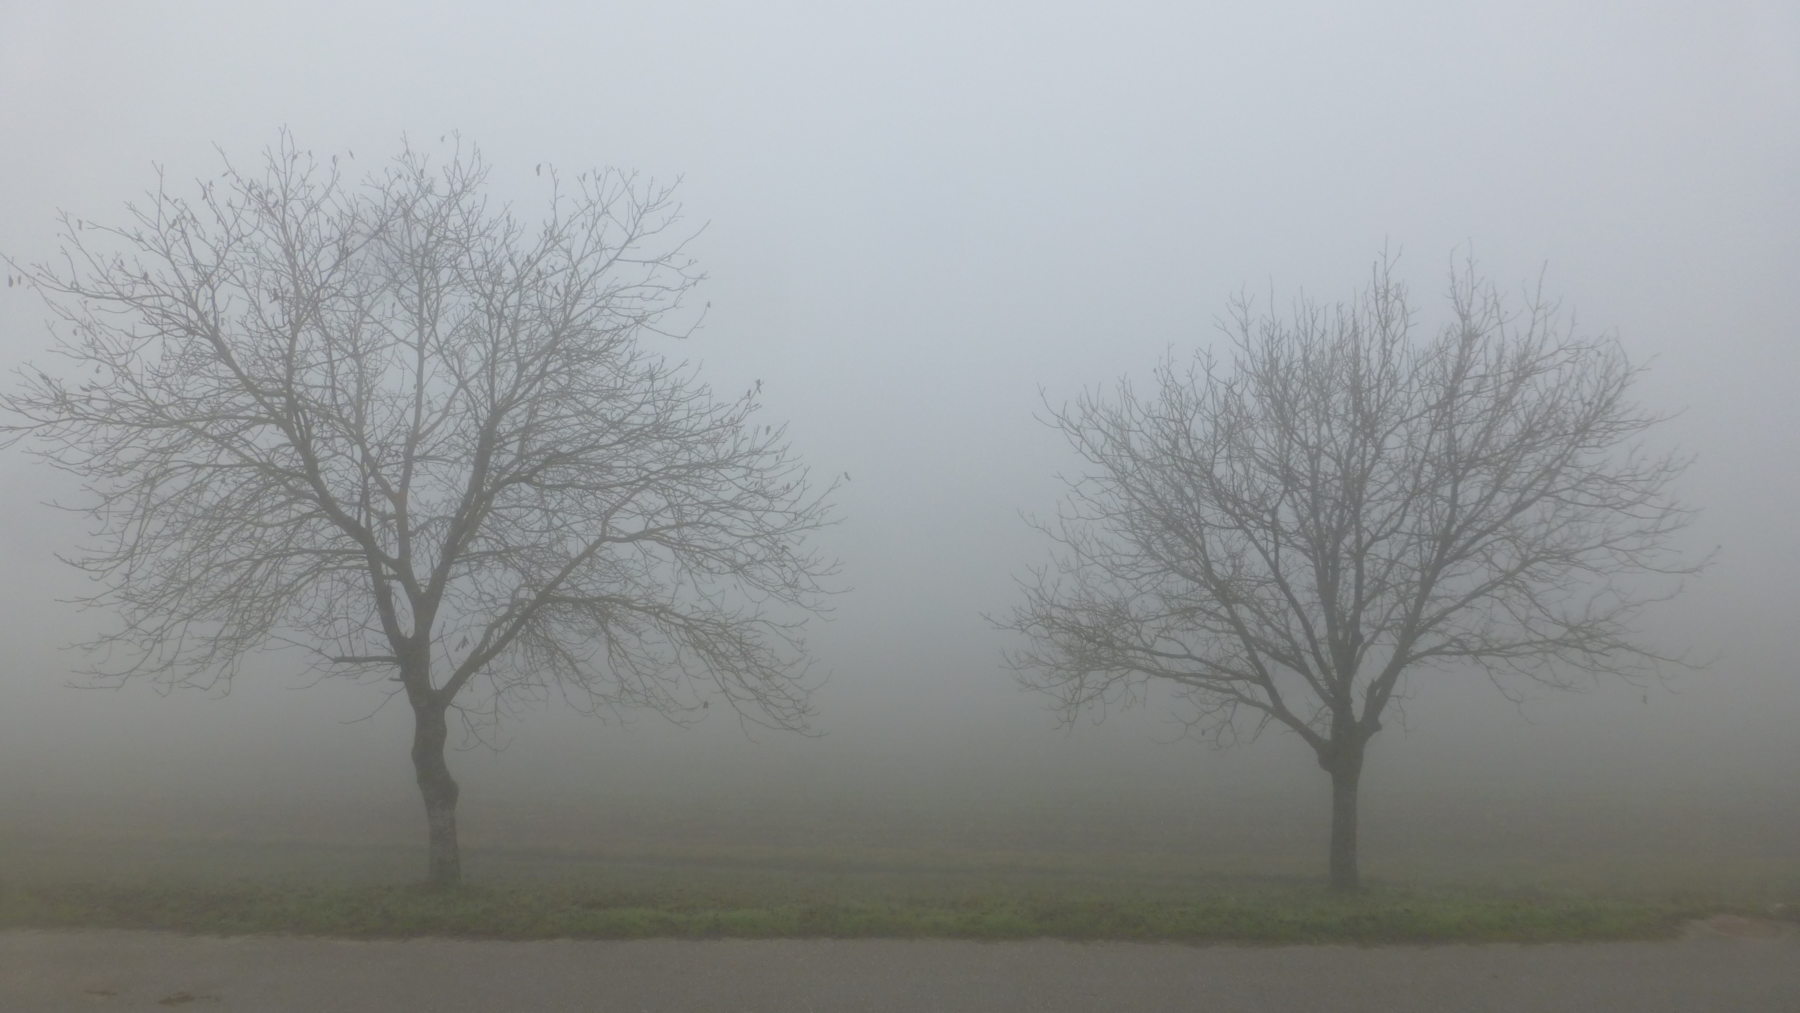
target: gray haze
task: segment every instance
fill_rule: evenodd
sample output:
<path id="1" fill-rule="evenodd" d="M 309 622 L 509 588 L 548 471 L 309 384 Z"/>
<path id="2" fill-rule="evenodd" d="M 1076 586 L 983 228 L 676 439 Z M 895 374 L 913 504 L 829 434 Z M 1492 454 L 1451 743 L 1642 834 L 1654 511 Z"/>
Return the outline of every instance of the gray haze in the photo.
<path id="1" fill-rule="evenodd" d="M 1068 454 L 1032 411 L 1125 373 L 1144 377 L 1162 351 L 1214 342 L 1213 320 L 1233 290 L 1348 295 L 1384 243 L 1403 248 L 1402 274 L 1433 297 L 1463 243 L 1500 282 L 1546 278 L 1588 329 L 1616 329 L 1634 355 L 1655 358 L 1645 401 L 1687 411 L 1660 434 L 1698 454 L 1683 490 L 1705 512 L 1690 536 L 1696 552 L 1722 545 L 1719 563 L 1657 619 L 1657 641 L 1719 654 L 1718 663 L 1647 697 L 1613 686 L 1513 707 L 1475 676 L 1424 683 L 1407 721 L 1372 743 L 1364 853 L 1376 867 L 1451 814 L 1469 841 L 1498 841 L 1520 860 L 1579 838 L 1621 850 L 1647 838 L 1738 842 L 1746 855 L 1800 851 L 1800 689 L 1794 644 L 1800 489 L 1800 12 L 1790 4 L 1074 4 L 1008 3 L 526 5 L 0 3 L 0 251 L 27 260 L 53 255 L 55 209 L 107 221 L 152 181 L 153 161 L 180 182 L 216 169 L 213 145 L 249 164 L 284 126 L 317 151 L 354 150 L 365 168 L 414 139 L 459 130 L 496 164 L 496 190 L 534 212 L 533 164 L 619 164 L 682 183 L 713 308 L 702 331 L 669 354 L 696 359 L 725 391 L 762 379 L 769 408 L 820 473 L 850 472 L 830 544 L 854 589 L 810 638 L 831 679 L 819 696 L 821 740 L 747 739 L 724 718 L 684 732 L 652 716 L 603 726 L 545 709 L 509 724 L 507 751 L 456 754 L 470 842 L 554 837 L 572 845 L 616 811 L 676 822 L 684 809 L 810 816 L 745 822 L 774 842 L 782 825 L 831 834 L 831 813 L 855 811 L 869 834 L 985 844 L 980 823 L 942 823 L 945 798 L 973 814 L 999 799 L 1042 815 L 1047 844 L 1142 824 L 1147 848 L 1200 847 L 1210 833 L 1247 854 L 1291 828 L 1311 868 L 1326 786 L 1305 752 L 1279 734 L 1232 754 L 1178 741 L 1175 722 L 1143 712 L 1059 732 L 1043 703 L 1013 688 L 981 613 L 1013 604 L 1012 575 L 1046 552 L 1017 514 L 1052 507 Z M 15 451 L 0 455 L 0 800 L 12 829 L 420 838 L 402 705 L 354 723 L 380 701 L 354 686 L 300 691 L 275 659 L 226 698 L 68 690 L 66 643 L 104 621 L 53 601 L 82 587 L 50 554 L 80 535 L 80 520 L 40 506 L 63 481 Z M 18 289 L 0 291 L 0 368 L 44 357 L 43 307 Z M 1510 829 L 1532 812 L 1560 814 L 1540 839 Z"/>

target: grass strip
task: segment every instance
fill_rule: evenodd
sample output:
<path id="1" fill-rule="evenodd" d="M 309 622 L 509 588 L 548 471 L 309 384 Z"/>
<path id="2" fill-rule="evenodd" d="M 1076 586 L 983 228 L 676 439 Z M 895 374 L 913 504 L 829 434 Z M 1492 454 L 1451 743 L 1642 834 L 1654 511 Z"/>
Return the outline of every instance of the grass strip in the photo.
<path id="1" fill-rule="evenodd" d="M 1671 935 L 1685 921 L 1720 909 L 1695 903 L 1564 896 L 1513 896 L 1383 887 L 1345 898 L 1315 890 L 1263 891 L 1190 897 L 1066 897 L 1007 890 L 957 896 L 812 898 L 789 901 L 684 893 L 659 896 L 543 884 L 468 885 L 448 891 L 409 886 L 339 885 L 262 882 L 209 883 L 13 882 L 0 885 L 0 928 L 125 928 L 228 935 L 278 933 L 358 938 L 453 937 L 490 939 L 783 938 L 901 938 L 1122 940 L 1252 944 L 1549 942 L 1654 938 Z"/>

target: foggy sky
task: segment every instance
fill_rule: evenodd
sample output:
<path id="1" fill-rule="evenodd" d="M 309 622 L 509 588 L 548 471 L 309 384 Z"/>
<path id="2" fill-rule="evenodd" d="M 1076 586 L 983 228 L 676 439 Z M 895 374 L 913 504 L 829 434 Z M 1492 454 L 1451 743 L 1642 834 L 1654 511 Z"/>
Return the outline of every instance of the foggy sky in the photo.
<path id="1" fill-rule="evenodd" d="M 701 332 L 666 354 L 695 360 L 722 391 L 763 379 L 768 410 L 820 474 L 848 471 L 840 525 L 825 537 L 854 589 L 810 638 L 830 681 L 818 699 L 826 743 L 916 755 L 978 741 L 997 768 L 1020 765 L 1059 738 L 1041 702 L 1016 692 L 996 662 L 1003 641 L 979 617 L 1013 604 L 1012 576 L 1047 551 L 1017 513 L 1051 508 L 1067 451 L 1032 412 L 1124 374 L 1144 377 L 1160 354 L 1216 342 L 1215 317 L 1238 288 L 1332 299 L 1351 293 L 1384 243 L 1396 247 L 1430 326 L 1451 255 L 1469 243 L 1488 274 L 1507 286 L 1544 277 L 1589 332 L 1615 329 L 1633 355 L 1655 358 L 1644 401 L 1686 413 L 1657 435 L 1697 454 L 1683 493 L 1704 511 L 1690 544 L 1724 547 L 1719 562 L 1659 619 L 1657 635 L 1721 658 L 1646 704 L 1634 692 L 1532 702 L 1527 723 L 1478 679 L 1420 688 L 1414 733 L 1385 735 L 1371 748 L 1412 757 L 1487 741 L 1525 767 L 1554 750 L 1620 768 L 1726 754 L 1739 766 L 1800 765 L 1800 688 L 1793 645 L 1800 496 L 1800 10 L 1789 4 L 1107 4 L 1048 3 L 499 5 L 485 4 L 67 4 L 0 2 L 0 250 L 25 261 L 53 255 L 55 209 L 115 221 L 161 163 L 178 183 L 217 169 L 213 145 L 250 164 L 285 124 L 304 148 L 353 152 L 368 171 L 400 145 L 458 129 L 494 163 L 496 193 L 536 213 L 532 165 L 617 165 L 682 182 L 712 309 Z M 51 600 L 82 585 L 50 557 L 81 525 L 38 505 L 59 480 L 16 450 L 0 455 L 1 752 L 16 790 L 79 770 L 90 789 L 124 766 L 164 764 L 192 775 L 223 755 L 305 767 L 322 782 L 383 756 L 370 778 L 409 782 L 395 725 L 343 724 L 376 702 L 352 689 L 298 692 L 276 672 L 225 702 L 63 689 L 73 658 L 58 648 L 97 622 Z M 520 722 L 518 751 L 580 757 L 590 735 L 673 741 L 651 717 L 624 731 L 540 715 Z M 42 306 L 18 288 L 0 292 L 0 368 L 46 358 Z M 1179 762 L 1244 768 L 1194 747 Z M 459 770 L 526 760 L 454 757 Z M 1272 754 L 1304 768 L 1302 751 L 1283 741 Z M 1173 726 L 1149 720 L 1129 727 L 1168 739 Z"/>

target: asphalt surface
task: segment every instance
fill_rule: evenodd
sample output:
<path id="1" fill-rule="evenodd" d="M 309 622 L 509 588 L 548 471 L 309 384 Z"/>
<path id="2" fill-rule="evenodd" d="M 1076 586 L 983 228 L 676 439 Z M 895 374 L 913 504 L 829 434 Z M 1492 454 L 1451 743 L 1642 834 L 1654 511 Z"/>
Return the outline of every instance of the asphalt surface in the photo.
<path id="1" fill-rule="evenodd" d="M 1800 937 L 1739 938 L 1702 931 L 1675 942 L 1358 948 L 1337 946 L 1264 948 L 1107 943 L 838 940 L 481 942 L 445 940 L 353 941 L 282 937 L 216 938 L 115 931 L 0 931 L 0 1009 L 11 1011 L 120 1010 L 358 1011 L 592 1010 L 597 1011 L 1116 1011 L 1581 1011 L 1800 1011 Z"/>

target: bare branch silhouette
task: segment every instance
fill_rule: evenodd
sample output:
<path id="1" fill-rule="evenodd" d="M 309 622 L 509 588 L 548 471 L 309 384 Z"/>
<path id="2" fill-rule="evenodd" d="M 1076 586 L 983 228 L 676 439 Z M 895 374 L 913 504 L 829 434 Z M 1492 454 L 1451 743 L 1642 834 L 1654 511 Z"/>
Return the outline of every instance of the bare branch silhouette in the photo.
<path id="1" fill-rule="evenodd" d="M 1451 274 L 1449 323 L 1425 341 L 1417 337 L 1414 305 L 1384 256 L 1356 299 L 1333 307 L 1302 299 L 1282 318 L 1239 296 L 1221 324 L 1233 346 L 1230 365 L 1202 352 L 1190 364 L 1166 357 L 1148 394 L 1125 382 L 1048 411 L 1046 422 L 1063 433 L 1087 467 L 1069 480 L 1060 513 L 1038 525 L 1057 545 L 1055 560 L 1022 580 L 1024 604 L 997 623 L 1026 636 L 1010 662 L 1024 686 L 1052 695 L 1068 720 L 1089 708 L 1139 700 L 1150 683 L 1169 685 L 1188 706 L 1190 728 L 1227 738 L 1279 724 L 1310 745 L 1335 785 L 1330 878 L 1340 889 L 1357 887 L 1356 796 L 1366 745 L 1417 672 L 1478 665 L 1509 695 L 1525 680 L 1563 688 L 1584 673 L 1651 679 L 1669 659 L 1631 637 L 1645 605 L 1671 595 L 1700 564 L 1683 559 L 1671 542 L 1693 515 L 1670 495 L 1687 459 L 1648 450 L 1639 438 L 1663 418 L 1630 400 L 1640 372 L 1615 341 L 1578 339 L 1539 291 L 1515 306 L 1465 262 Z"/>
<path id="2" fill-rule="evenodd" d="M 803 730 L 811 713 L 802 621 L 823 608 L 835 563 L 808 547 L 808 535 L 829 522 L 832 483 L 814 484 L 780 427 L 755 423 L 761 388 L 720 398 L 688 367 L 647 349 L 645 338 L 684 336 L 684 303 L 700 280 L 671 186 L 610 169 L 565 178 L 540 166 L 549 201 L 542 220 L 529 222 L 484 197 L 488 169 L 479 152 L 457 139 L 440 163 L 409 144 L 385 168 L 354 182 L 283 135 L 254 172 L 231 165 L 184 197 L 161 180 L 117 227 L 64 215 L 61 258 L 13 268 L 44 296 L 58 321 L 56 373 L 28 367 L 4 398 L 1 435 L 82 479 L 93 541 L 67 559 L 99 581 L 87 604 L 117 614 L 121 626 L 93 643 L 94 679 L 227 686 L 252 651 L 297 643 L 320 674 L 399 681 L 416 717 L 414 758 L 431 825 L 431 880 L 448 884 L 460 876 L 453 819 L 457 788 L 442 760 L 450 708 L 481 731 L 514 702 L 558 694 L 585 711 L 647 707 L 678 718 L 720 698 L 750 722 Z"/>

